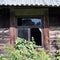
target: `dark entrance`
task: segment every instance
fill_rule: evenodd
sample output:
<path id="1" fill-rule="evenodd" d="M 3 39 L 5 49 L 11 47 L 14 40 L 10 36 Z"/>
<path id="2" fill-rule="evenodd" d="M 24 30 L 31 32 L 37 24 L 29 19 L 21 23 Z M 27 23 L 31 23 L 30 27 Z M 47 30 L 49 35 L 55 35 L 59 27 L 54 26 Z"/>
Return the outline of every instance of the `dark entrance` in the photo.
<path id="1" fill-rule="evenodd" d="M 27 18 L 23 17 L 24 18 L 17 18 L 17 22 L 18 30 L 18 37 L 23 38 L 29 41 L 31 40 L 31 36 L 32 38 L 33 36 L 36 43 L 36 45 L 41 46 L 42 46 L 42 41 L 41 36 L 42 38 L 41 33 L 41 32 L 39 28 L 43 27 L 42 26 L 42 18 L 38 18 L 34 17 Z"/>
<path id="2" fill-rule="evenodd" d="M 34 37 L 34 39 L 36 43 L 36 45 L 38 45 L 42 46 L 42 42 L 41 35 L 41 30 L 40 32 L 39 28 L 32 28 L 31 31 L 31 37 Z"/>

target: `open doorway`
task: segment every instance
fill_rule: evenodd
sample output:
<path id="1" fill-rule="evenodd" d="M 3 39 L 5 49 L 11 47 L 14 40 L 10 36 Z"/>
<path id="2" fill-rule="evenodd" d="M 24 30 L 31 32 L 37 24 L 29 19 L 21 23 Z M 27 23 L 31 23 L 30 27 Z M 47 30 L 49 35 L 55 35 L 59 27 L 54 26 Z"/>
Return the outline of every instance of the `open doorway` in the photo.
<path id="1" fill-rule="evenodd" d="M 42 46 L 42 41 L 41 30 L 40 32 L 39 28 L 31 28 L 31 37 L 35 37 L 34 38 L 36 45 L 41 46 Z"/>
<path id="2" fill-rule="evenodd" d="M 18 30 L 18 37 L 23 38 L 29 41 L 31 41 L 31 37 L 34 37 L 34 39 L 36 43 L 37 46 L 42 46 L 42 38 L 40 28 L 41 30 L 42 24 L 42 18 L 35 17 L 31 17 L 27 18 L 23 17 L 24 18 L 17 18 L 17 22 Z"/>

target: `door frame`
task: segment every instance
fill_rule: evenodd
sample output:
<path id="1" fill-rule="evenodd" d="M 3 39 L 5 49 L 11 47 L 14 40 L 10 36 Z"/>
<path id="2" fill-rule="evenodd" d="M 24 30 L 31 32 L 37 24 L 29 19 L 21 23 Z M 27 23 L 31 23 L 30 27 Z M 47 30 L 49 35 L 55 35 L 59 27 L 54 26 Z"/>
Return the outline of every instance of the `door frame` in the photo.
<path id="1" fill-rule="evenodd" d="M 44 16 L 41 16 L 39 17 L 39 16 L 38 17 L 35 17 L 33 16 L 32 18 L 42 18 L 42 27 L 34 27 L 34 26 L 31 27 L 31 26 L 29 27 L 29 26 L 19 26 L 17 25 L 17 18 L 20 18 L 20 16 L 16 17 L 16 27 L 17 27 L 17 29 L 16 29 L 16 34 L 17 36 L 16 37 L 18 37 L 18 27 L 20 27 L 20 28 L 28 28 L 29 29 L 29 31 L 28 31 L 28 36 L 29 38 L 28 39 L 30 41 L 31 38 L 30 30 L 31 28 L 40 28 L 41 29 L 41 40 L 42 40 L 42 48 L 44 46 L 44 27 L 43 27 L 45 25 L 43 24 L 44 21 L 43 21 L 44 20 Z M 30 17 L 25 17 L 25 18 L 30 18 Z M 24 16 L 23 17 L 24 17 Z M 22 17 L 21 17 L 22 18 Z"/>

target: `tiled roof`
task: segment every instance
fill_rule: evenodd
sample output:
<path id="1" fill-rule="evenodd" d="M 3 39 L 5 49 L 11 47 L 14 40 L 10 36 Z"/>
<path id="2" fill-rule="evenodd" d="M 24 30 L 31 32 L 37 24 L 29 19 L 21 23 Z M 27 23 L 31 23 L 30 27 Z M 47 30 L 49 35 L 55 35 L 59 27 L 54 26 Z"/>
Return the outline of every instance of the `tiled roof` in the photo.
<path id="1" fill-rule="evenodd" d="M 54 6 L 60 6 L 60 0 L 0 0 L 0 5 L 20 5 L 18 6 L 25 5 L 23 6 L 27 5 L 30 6 L 31 5 L 35 6 L 36 5 L 41 6 L 39 5 L 46 6 L 44 5 L 51 6 L 49 5 Z"/>

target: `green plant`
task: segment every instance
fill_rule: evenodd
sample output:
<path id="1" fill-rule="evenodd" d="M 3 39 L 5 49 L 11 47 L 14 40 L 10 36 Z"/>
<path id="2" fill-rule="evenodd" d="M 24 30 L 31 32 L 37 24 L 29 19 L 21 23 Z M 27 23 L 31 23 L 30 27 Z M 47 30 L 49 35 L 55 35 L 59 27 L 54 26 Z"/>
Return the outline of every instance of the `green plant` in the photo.
<path id="1" fill-rule="evenodd" d="M 24 39 L 20 38 L 17 38 L 15 42 L 15 47 L 9 46 L 5 46 L 5 49 L 8 54 L 8 60 L 52 60 L 49 56 L 45 51 L 43 48 L 40 48 L 36 51 L 34 47 L 35 45 L 34 41 L 32 42 L 33 41 L 28 41 Z M 33 40 L 34 40 L 34 39 L 33 38 Z"/>
<path id="2" fill-rule="evenodd" d="M 11 46 L 5 46 L 5 50 L 8 54 L 8 58 L 6 59 L 11 60 L 20 60 L 20 56 L 21 57 L 19 53 L 19 51 L 18 51 L 14 48 Z"/>
<path id="3" fill-rule="evenodd" d="M 60 60 L 60 49 L 56 51 L 56 55 L 57 53 L 56 58 L 58 60 Z"/>
<path id="4" fill-rule="evenodd" d="M 27 57 L 25 58 L 32 60 L 30 59 L 34 59 L 34 58 L 37 54 L 34 48 L 35 44 L 33 42 L 25 40 L 26 39 L 16 38 L 18 39 L 14 42 L 16 43 L 15 47 L 20 53 L 20 55 L 24 56 L 22 57 Z"/>
<path id="5" fill-rule="evenodd" d="M 49 54 L 47 54 L 45 50 L 43 48 L 39 48 L 38 51 L 38 55 L 39 55 L 41 60 L 52 60 Z"/>
<path id="6" fill-rule="evenodd" d="M 7 60 L 1 53 L 0 55 L 0 60 Z"/>
<path id="7" fill-rule="evenodd" d="M 51 59 L 48 54 L 47 54 L 43 48 L 39 48 L 37 52 L 34 48 L 35 44 L 33 36 L 32 38 L 33 42 L 31 41 L 26 41 L 25 39 L 17 38 L 16 43 L 16 49 L 17 49 L 21 52 L 19 53 L 27 57 L 28 58 L 32 59 L 33 60 L 51 60 Z"/>

